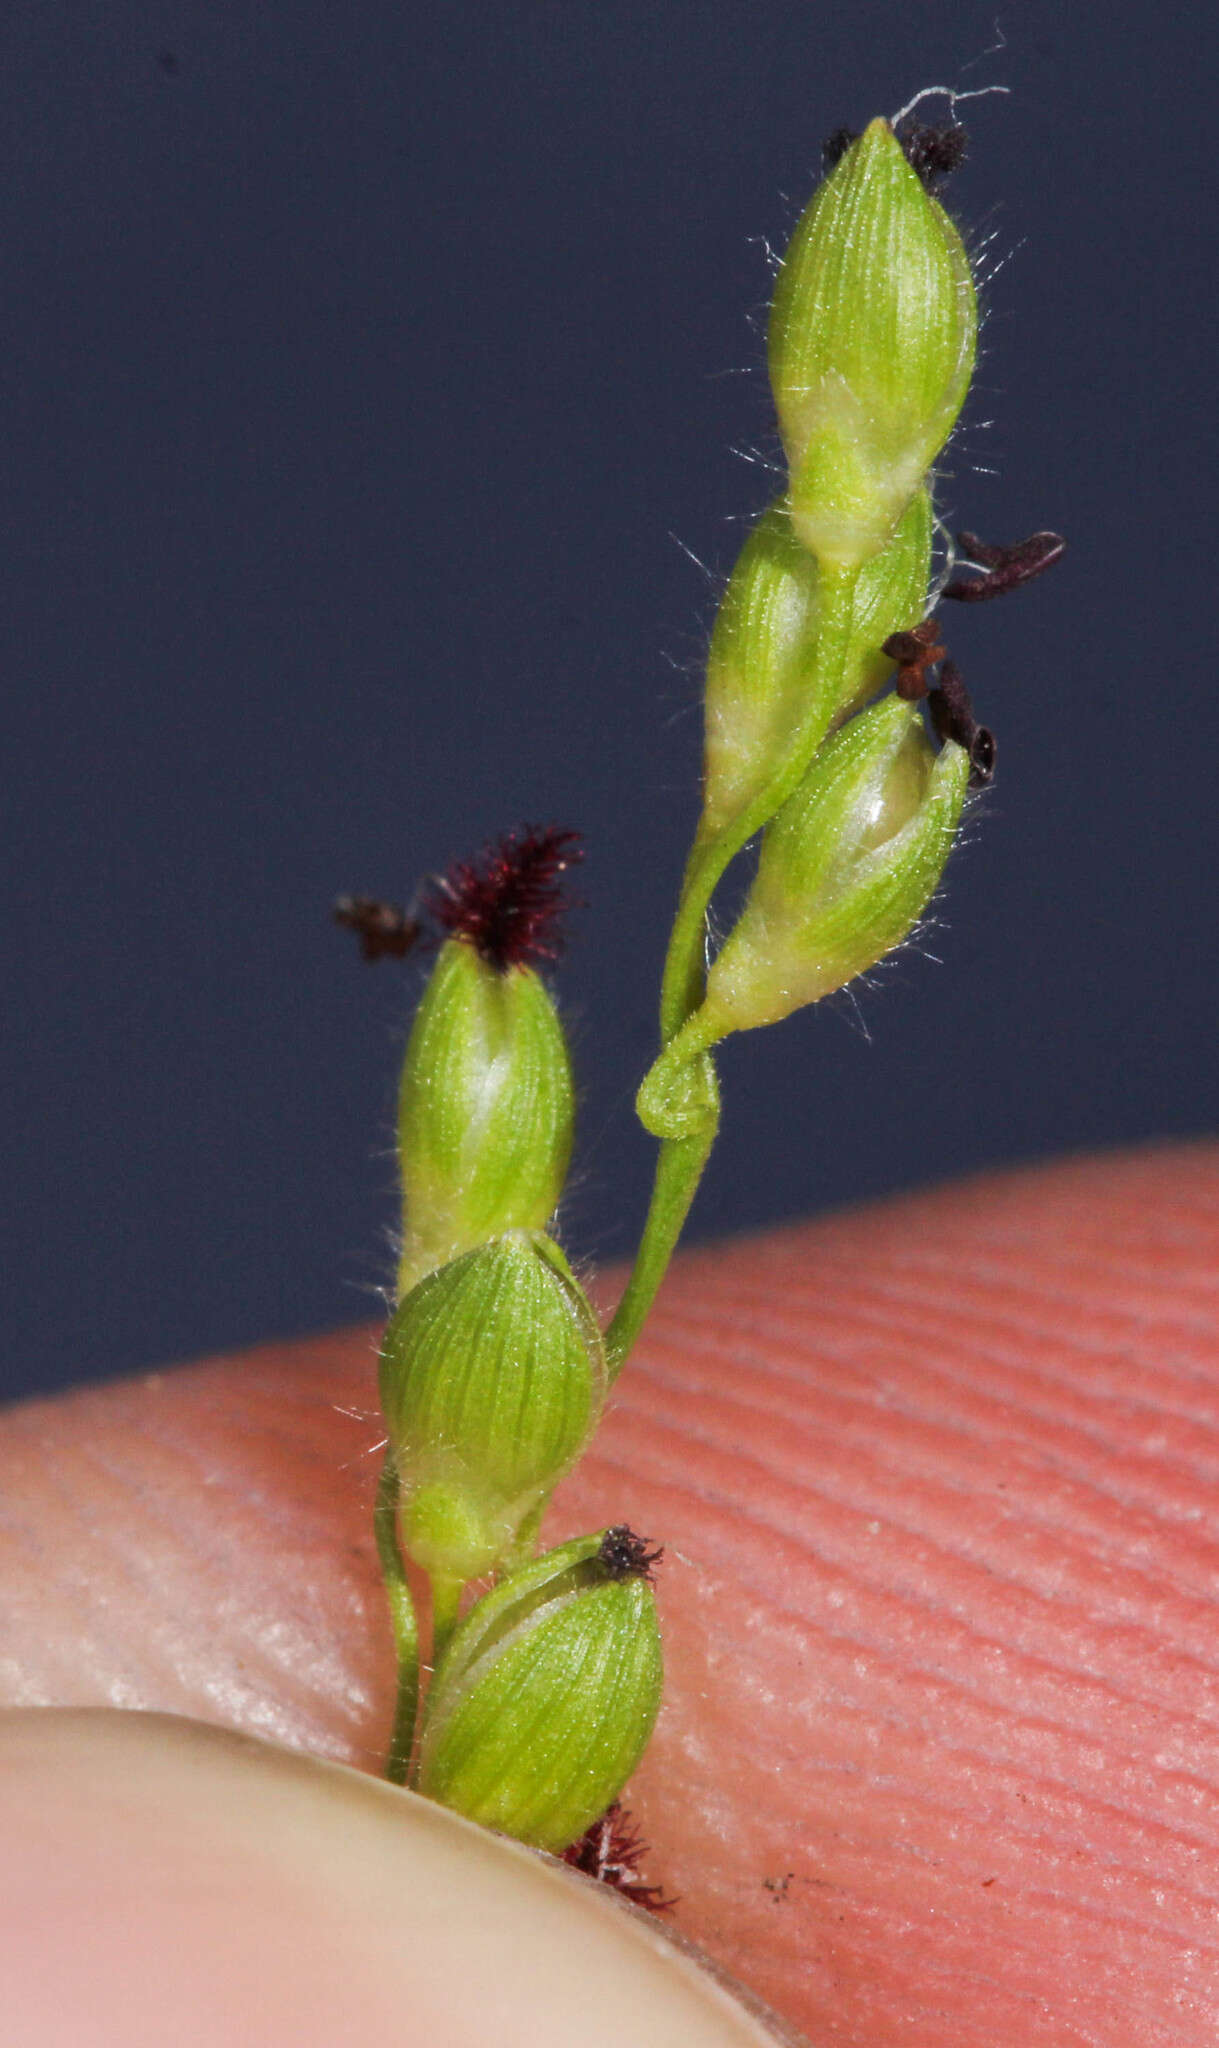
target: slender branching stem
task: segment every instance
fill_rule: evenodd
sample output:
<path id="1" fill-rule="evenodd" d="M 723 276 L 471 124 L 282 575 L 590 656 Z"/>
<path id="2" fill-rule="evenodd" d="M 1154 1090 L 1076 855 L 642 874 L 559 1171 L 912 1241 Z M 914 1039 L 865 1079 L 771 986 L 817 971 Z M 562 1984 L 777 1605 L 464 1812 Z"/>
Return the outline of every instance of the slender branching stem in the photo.
<path id="1" fill-rule="evenodd" d="M 661 1047 L 671 1043 L 702 1003 L 706 982 L 705 953 L 707 917 L 712 897 L 730 862 L 791 796 L 807 770 L 824 732 L 821 705 L 842 699 L 858 571 L 833 572 L 823 571 L 821 612 L 815 664 L 809 679 L 807 724 L 796 734 L 780 771 L 740 814 L 713 836 L 697 838 L 689 860 L 664 967 L 661 1000 Z M 691 1136 L 661 1141 L 652 1195 L 632 1273 L 605 1336 L 611 1377 L 621 1370 L 648 1315 L 689 1212 L 718 1128 L 718 1105 L 705 1130 Z"/>
<path id="2" fill-rule="evenodd" d="M 661 1141 L 650 1205 L 632 1273 L 605 1336 L 610 1378 L 616 1377 L 629 1355 L 647 1317 L 679 1237 L 711 1149 L 719 1119 L 694 1136 Z"/>
<path id="3" fill-rule="evenodd" d="M 377 1548 L 389 1601 L 398 1667 L 395 1713 L 385 1776 L 393 1783 L 405 1784 L 409 1775 L 419 1697 L 419 1637 L 417 1616 L 399 1545 L 396 1518 L 397 1511 L 398 1479 L 392 1450 L 387 1450 L 377 1491 L 374 1520 Z"/>

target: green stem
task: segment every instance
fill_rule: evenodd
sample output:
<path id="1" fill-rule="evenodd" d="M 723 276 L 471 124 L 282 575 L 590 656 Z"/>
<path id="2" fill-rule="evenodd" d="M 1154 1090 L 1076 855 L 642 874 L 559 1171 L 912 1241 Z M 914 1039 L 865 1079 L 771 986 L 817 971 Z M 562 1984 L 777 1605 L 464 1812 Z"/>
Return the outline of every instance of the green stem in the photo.
<path id="1" fill-rule="evenodd" d="M 858 571 L 823 569 L 820 622 L 814 668 L 809 680 L 808 715 L 795 737 L 781 770 L 740 814 L 711 838 L 697 837 L 689 860 L 664 967 L 661 997 L 661 1049 L 675 1038 L 702 1003 L 706 982 L 704 962 L 706 921 L 712 897 L 730 862 L 791 796 L 808 769 L 826 728 L 821 706 L 842 701 Z M 646 1320 L 689 1212 L 718 1127 L 718 1109 L 705 1130 L 691 1137 L 661 1140 L 652 1196 L 631 1276 L 605 1335 L 611 1379 L 621 1370 Z"/>
<path id="2" fill-rule="evenodd" d="M 432 1613 L 432 1633 L 431 1662 L 433 1674 L 438 1667 L 458 1621 L 463 1581 L 443 1575 L 431 1577 Z"/>
<path id="3" fill-rule="evenodd" d="M 758 827 L 750 823 L 754 805 L 710 839 L 696 838 L 686 869 L 678 909 L 670 937 L 662 981 L 660 1013 L 662 1047 L 668 1044 L 700 1003 L 705 982 L 705 941 L 707 913 L 714 892 L 729 864 Z"/>
<path id="4" fill-rule="evenodd" d="M 391 1783 L 406 1784 L 409 1772 L 419 1697 L 419 1653 L 417 1616 L 399 1545 L 396 1520 L 398 1488 L 397 1472 L 392 1450 L 387 1450 L 377 1491 L 374 1515 L 376 1542 L 391 1613 L 398 1668 L 396 1704 L 385 1775 Z"/>
<path id="5" fill-rule="evenodd" d="M 533 1559 L 537 1553 L 541 1525 L 551 1497 L 548 1493 L 525 1517 L 518 1527 L 512 1546 L 505 1559 L 497 1569 L 497 1576 L 503 1576 L 519 1568 Z"/>
<path id="6" fill-rule="evenodd" d="M 646 1320 L 682 1230 L 713 1143 L 719 1116 L 695 1136 L 661 1141 L 650 1205 L 631 1275 L 606 1333 L 606 1350 L 611 1381 L 616 1378 L 631 1351 Z"/>

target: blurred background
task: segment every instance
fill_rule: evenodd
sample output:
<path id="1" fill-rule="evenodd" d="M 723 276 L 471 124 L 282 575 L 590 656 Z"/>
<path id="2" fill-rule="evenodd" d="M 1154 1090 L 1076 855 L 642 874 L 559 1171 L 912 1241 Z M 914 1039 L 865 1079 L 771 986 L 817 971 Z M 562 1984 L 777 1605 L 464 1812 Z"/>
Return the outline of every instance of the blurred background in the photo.
<path id="1" fill-rule="evenodd" d="M 0 658 L 5 690 L 5 1392 L 48 1388 L 374 1314 L 395 1218 L 391 1126 L 397 1065 L 423 965 L 364 962 L 329 910 L 341 890 L 407 899 L 419 878 L 521 820 L 579 825 L 589 847 L 559 992 L 575 1036 L 584 1112 L 565 1237 L 582 1260 L 625 1255 L 641 1220 L 653 1158 L 631 1100 L 652 1051 L 658 967 L 697 799 L 700 662 L 721 581 L 773 482 L 774 439 L 761 360 L 769 267 L 819 174 L 821 140 L 934 84 L 1011 89 L 961 106 L 973 151 L 948 193 L 985 278 L 984 356 L 966 420 L 944 463 L 938 502 L 948 522 L 1005 542 L 1047 525 L 1070 536 L 1068 559 L 1043 582 L 993 606 L 951 608 L 952 648 L 1000 745 L 1000 773 L 953 863 L 936 930 L 860 992 L 728 1049 L 725 1129 L 691 1228 L 704 1238 L 999 1162 L 1215 1127 L 1213 457 L 1215 148 L 1195 84 L 1211 73 L 1211 18 L 1118 4 L 900 7 L 891 0 L 481 0 L 477 7 L 182 0 L 11 0 L 0 28 L 4 171 L 0 184 Z"/>

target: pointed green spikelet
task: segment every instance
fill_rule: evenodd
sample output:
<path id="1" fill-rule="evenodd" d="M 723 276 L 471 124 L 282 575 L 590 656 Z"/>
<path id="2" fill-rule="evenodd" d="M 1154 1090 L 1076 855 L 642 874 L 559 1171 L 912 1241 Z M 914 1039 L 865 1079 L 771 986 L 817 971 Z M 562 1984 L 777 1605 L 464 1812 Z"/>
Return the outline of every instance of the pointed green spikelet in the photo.
<path id="1" fill-rule="evenodd" d="M 968 259 L 957 230 L 940 204 L 924 188 L 888 124 L 878 117 L 849 149 L 817 192 L 797 227 L 779 275 L 769 329 L 769 369 L 789 471 L 791 515 L 799 539 L 829 568 L 856 569 L 886 543 L 956 422 L 973 371 L 978 313 Z"/>
<path id="2" fill-rule="evenodd" d="M 707 983 L 707 1019 L 725 1032 L 768 1024 L 846 985 L 899 944 L 922 915 L 938 884 L 958 827 L 970 773 L 969 756 L 951 740 L 935 754 L 917 707 L 894 694 L 855 716 L 828 742 L 803 782 L 764 834 L 756 876 L 740 918 L 712 966 Z"/>
<path id="3" fill-rule="evenodd" d="M 432 1683 L 422 1737 L 418 1789 L 469 1818 L 556 1853 L 575 1841 L 619 1794 L 644 1751 L 658 1710 L 664 1668 L 649 1570 L 656 1559 L 628 1529 L 619 1527 L 568 1543 L 512 1573 L 477 1604 L 457 1629 Z"/>
<path id="4" fill-rule="evenodd" d="M 852 627 L 841 676 L 809 716 L 809 693 L 815 686 L 822 571 L 795 533 L 785 500 L 767 509 L 750 534 L 726 588 L 713 633 L 707 665 L 704 807 L 699 833 L 709 838 L 732 822 L 780 775 L 796 735 L 803 733 L 805 748 L 815 747 L 835 723 L 874 694 L 892 673 L 893 663 L 881 650 L 890 634 L 913 626 L 923 617 L 930 569 L 932 517 L 929 495 L 920 488 L 906 510 L 891 541 L 864 566 L 855 589 Z"/>
<path id="5" fill-rule="evenodd" d="M 545 983 L 529 965 L 497 970 L 470 944 L 456 938 L 443 945 L 415 1019 L 402 1072 L 398 1116 L 398 1144 L 405 1216 L 398 1291 L 403 1295 L 425 1274 L 481 1243 L 510 1231 L 543 1229 L 558 1203 L 570 1157 L 574 1117 L 573 1079 L 564 1031 Z"/>
<path id="6" fill-rule="evenodd" d="M 384 1335 L 380 1366 L 381 1402 L 397 1470 L 402 1538 L 407 1554 L 432 1576 L 462 1582 L 496 1568 L 511 1554 L 522 1531 L 581 1452 L 599 1419 L 606 1386 L 605 1352 L 594 1315 L 557 1245 L 539 1233 L 508 1232 L 429 1274 L 401 1301 Z"/>
<path id="7" fill-rule="evenodd" d="M 825 745 L 802 782 L 763 834 L 757 872 L 738 922 L 708 971 L 705 999 L 649 1069 L 637 1097 L 637 1114 L 653 1135 L 674 1140 L 694 1136 L 707 1122 L 697 1080 L 709 1048 L 731 1033 L 773 1023 L 843 987 L 898 946 L 923 914 L 938 885 L 959 824 L 970 775 L 970 754 L 950 739 L 936 756 L 915 705 L 894 694 L 854 716 Z"/>

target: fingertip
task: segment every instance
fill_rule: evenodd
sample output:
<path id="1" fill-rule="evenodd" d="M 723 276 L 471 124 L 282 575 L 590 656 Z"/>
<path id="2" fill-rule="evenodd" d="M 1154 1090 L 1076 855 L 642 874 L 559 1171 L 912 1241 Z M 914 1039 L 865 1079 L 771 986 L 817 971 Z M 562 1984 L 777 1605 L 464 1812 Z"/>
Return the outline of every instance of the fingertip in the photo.
<path id="1" fill-rule="evenodd" d="M 217 2048 L 256 2040 L 261 2048 L 332 2048 L 341 2041 L 390 2040 L 435 2048 L 620 2048 L 623 2041 L 646 2040 L 651 2048 L 764 2048 L 780 2039 L 637 1914 L 617 1907 L 564 1871 L 430 1803 L 358 1773 L 205 1725 L 162 1715 L 17 1710 L 0 1717 L 0 1972 L 4 1990 L 4 2040 L 15 2048 L 102 2048 L 173 2041 L 175 2048 Z"/>
<path id="2" fill-rule="evenodd" d="M 1219 1402 L 1219 1149 L 1163 1147 L 961 1183 L 682 1257 L 589 1455 L 555 1499 L 551 1540 L 624 1519 L 665 1547 L 666 1707 L 629 1801 L 652 1851 L 644 1874 L 680 1896 L 677 1925 L 815 2037 L 938 2048 L 1004 2039 L 1053 2048 L 1078 2036 L 1118 2048 L 1209 2040 L 1219 2022 L 1219 1961 L 1210 1926 L 1219 1855 L 1213 1508 Z M 388 1731 L 393 1669 L 370 1529 L 376 1426 L 372 1333 L 358 1330 L 16 1411 L 0 1434 L 3 1696 L 174 1708 L 378 1770 Z"/>

